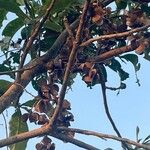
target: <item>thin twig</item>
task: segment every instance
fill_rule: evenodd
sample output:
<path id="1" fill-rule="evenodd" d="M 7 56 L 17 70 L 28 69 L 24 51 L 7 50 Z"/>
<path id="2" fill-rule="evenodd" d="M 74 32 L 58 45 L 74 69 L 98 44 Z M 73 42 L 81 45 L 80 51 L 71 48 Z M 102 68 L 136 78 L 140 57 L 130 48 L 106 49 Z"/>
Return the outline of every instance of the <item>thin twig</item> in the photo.
<path id="1" fill-rule="evenodd" d="M 10 50 L 5 53 L 1 55 L 0 56 L 1 57 L 5 56 L 5 55 L 14 51 L 18 51 L 20 49 L 12 49 L 14 50 Z"/>
<path id="2" fill-rule="evenodd" d="M 0 75 L 4 75 L 18 72 L 23 72 L 27 70 L 30 70 L 37 66 L 37 65 L 27 68 L 24 68 L 17 70 L 8 71 L 0 72 Z"/>
<path id="3" fill-rule="evenodd" d="M 125 138 L 121 138 L 117 136 L 108 134 L 100 133 L 94 131 L 86 130 L 79 129 L 73 128 L 62 127 L 58 127 L 57 130 L 60 131 L 65 131 L 78 133 L 86 135 L 90 135 L 98 137 L 102 139 L 104 138 L 107 139 L 111 139 L 122 142 L 125 142 L 129 144 L 133 145 L 137 147 L 142 148 L 149 150 L 150 150 L 150 146 L 145 144 L 135 142 L 135 141 Z"/>
<path id="4" fill-rule="evenodd" d="M 102 92 L 104 104 L 104 106 L 107 117 L 111 124 L 118 137 L 122 138 L 122 137 L 117 127 L 116 126 L 115 122 L 114 121 L 111 116 L 108 105 L 107 100 L 106 91 L 105 78 L 102 72 L 101 70 L 101 73 L 100 80 Z M 124 142 L 122 142 L 122 147 L 127 148 L 129 150 L 130 150 L 126 143 Z"/>
<path id="5" fill-rule="evenodd" d="M 16 82 L 13 84 L 15 84 L 19 86 L 28 94 L 34 98 L 36 98 L 36 96 L 35 96 L 31 93 L 26 90 L 25 87 L 24 87 L 20 84 Z"/>
<path id="6" fill-rule="evenodd" d="M 134 33 L 139 32 L 145 30 L 150 27 L 150 25 L 145 25 L 145 26 L 133 29 L 129 31 L 119 33 L 113 34 L 104 35 L 93 38 L 90 39 L 80 44 L 81 48 L 83 46 L 87 46 L 93 42 L 98 41 L 106 40 L 115 38 L 126 37 L 132 35 Z"/>
<path id="7" fill-rule="evenodd" d="M 67 31 L 69 35 L 72 39 L 73 42 L 75 39 L 75 38 L 70 25 L 69 25 L 67 17 L 64 17 L 64 24 Z"/>
<path id="8" fill-rule="evenodd" d="M 74 40 L 73 45 L 70 56 L 69 57 L 69 58 L 66 69 L 64 77 L 62 86 L 59 97 L 58 104 L 57 104 L 53 115 L 50 121 L 50 124 L 53 124 L 56 120 L 56 119 L 58 116 L 61 110 L 62 105 L 64 97 L 65 97 L 67 87 L 68 83 L 68 79 L 70 74 L 70 71 L 76 57 L 76 55 L 78 48 L 80 40 L 81 34 L 82 29 L 83 29 L 85 18 L 87 13 L 88 7 L 90 3 L 90 0 L 86 0 L 85 4 L 84 5 L 83 12 L 81 16 L 79 25 L 78 27 L 75 42 Z"/>
<path id="9" fill-rule="evenodd" d="M 32 45 L 35 39 L 39 33 L 40 30 L 47 19 L 49 15 L 49 14 L 53 7 L 56 1 L 57 0 L 52 0 L 52 1 L 46 11 L 44 15 L 39 23 L 32 33 L 32 35 L 31 35 L 29 40 L 26 45 L 23 51 L 24 51 L 21 57 L 20 65 L 19 66 L 19 70 L 23 67 L 27 54 L 30 49 L 30 48 Z M 17 75 L 17 80 L 19 81 L 21 77 L 21 73 L 19 71 Z"/>
<path id="10" fill-rule="evenodd" d="M 2 114 L 4 121 L 5 126 L 6 138 L 8 138 L 8 130 L 7 123 L 4 113 L 2 113 Z M 7 150 L 8 150 L 8 146 L 7 145 Z"/>

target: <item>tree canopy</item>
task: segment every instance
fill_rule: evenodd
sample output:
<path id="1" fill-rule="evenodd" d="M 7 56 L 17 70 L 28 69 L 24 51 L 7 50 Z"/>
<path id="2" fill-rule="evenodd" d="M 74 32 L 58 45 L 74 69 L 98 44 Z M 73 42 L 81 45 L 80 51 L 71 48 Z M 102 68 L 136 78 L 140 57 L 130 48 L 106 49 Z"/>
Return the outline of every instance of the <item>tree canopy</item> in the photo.
<path id="1" fill-rule="evenodd" d="M 0 24 L 2 37 L 0 40 L 0 55 L 1 59 L 0 66 L 0 77 L 9 76 L 5 80 L 1 77 L 0 82 L 0 113 L 4 116 L 3 112 L 11 106 L 15 108 L 15 113 L 11 117 L 9 124 L 9 136 L 5 139 L 0 140 L 0 147 L 9 146 L 10 150 L 25 150 L 29 139 L 34 137 L 43 136 L 42 140 L 34 146 L 38 150 L 52 150 L 57 149 L 57 144 L 55 145 L 51 139 L 51 137 L 64 141 L 64 144 L 68 142 L 88 150 L 98 150 L 102 147 L 97 148 L 91 145 L 75 138 L 76 134 L 92 135 L 98 138 L 115 140 L 120 141 L 121 147 L 125 150 L 150 150 L 150 136 L 146 137 L 142 142 L 140 139 L 133 141 L 129 139 L 123 138 L 111 116 L 107 102 L 106 90 L 120 91 L 126 89 L 126 85 L 125 80 L 129 78 L 129 73 L 122 68 L 125 63 L 127 67 L 129 62 L 133 65 L 137 82 L 140 85 L 136 72 L 140 70 L 139 55 L 143 55 L 143 59 L 150 61 L 150 34 L 149 30 L 150 24 L 150 11 L 149 0 L 0 0 Z M 65 99 L 66 92 L 71 89 L 77 75 L 81 76 L 83 83 L 87 85 L 87 88 L 92 88 L 97 84 L 101 85 L 105 111 L 109 121 L 117 135 L 111 135 L 80 129 L 71 128 L 71 122 L 76 121 L 74 115 L 71 111 L 72 106 L 70 101 Z M 106 86 L 108 73 L 107 68 L 111 69 L 119 76 L 120 80 L 119 87 L 110 87 Z M 29 94 L 34 98 L 31 100 L 25 99 L 24 103 L 19 101 L 23 93 Z M 26 88 L 29 82 L 35 90 L 34 94 L 29 92 Z M 14 14 L 13 18 L 6 24 L 4 23 L 8 16 Z M 29 124 L 34 124 L 38 128 L 34 130 L 29 130 Z M 137 135 L 139 132 L 139 128 L 137 128 Z M 17 35 L 17 39 L 13 38 Z M 106 149 L 111 150 L 111 148 Z"/>

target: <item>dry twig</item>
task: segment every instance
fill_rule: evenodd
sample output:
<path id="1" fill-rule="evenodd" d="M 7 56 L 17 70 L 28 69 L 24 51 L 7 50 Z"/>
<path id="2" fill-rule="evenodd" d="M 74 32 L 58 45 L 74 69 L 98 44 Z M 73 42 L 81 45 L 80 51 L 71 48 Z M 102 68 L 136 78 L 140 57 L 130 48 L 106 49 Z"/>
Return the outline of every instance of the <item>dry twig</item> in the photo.
<path id="1" fill-rule="evenodd" d="M 52 1 L 46 11 L 44 15 L 41 20 L 37 26 L 33 31 L 31 36 L 30 37 L 30 38 L 25 47 L 23 51 L 23 55 L 22 53 L 20 64 L 18 69 L 20 69 L 18 70 L 22 69 L 23 66 L 27 55 L 29 50 L 30 50 L 31 47 L 35 39 L 39 33 L 40 29 L 44 26 L 43 25 L 47 19 L 49 15 L 49 14 L 53 7 L 56 1 L 57 0 L 52 0 Z M 19 81 L 21 77 L 21 73 L 19 71 L 17 75 L 17 80 Z"/>

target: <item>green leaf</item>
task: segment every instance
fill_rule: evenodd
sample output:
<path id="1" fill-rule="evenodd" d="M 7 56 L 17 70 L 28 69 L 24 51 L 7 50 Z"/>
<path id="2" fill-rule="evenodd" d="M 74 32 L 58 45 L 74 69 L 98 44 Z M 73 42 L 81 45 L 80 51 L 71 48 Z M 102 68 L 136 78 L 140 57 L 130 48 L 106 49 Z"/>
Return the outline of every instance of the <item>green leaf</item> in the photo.
<path id="1" fill-rule="evenodd" d="M 148 15 L 150 15 L 150 6 L 147 5 L 149 4 L 142 4 L 141 6 L 141 10 L 147 14 Z"/>
<path id="2" fill-rule="evenodd" d="M 13 37 L 13 36 L 24 24 L 25 23 L 21 20 L 23 19 L 17 18 L 13 20 L 7 24 L 2 33 L 2 35 L 6 36 Z"/>
<path id="3" fill-rule="evenodd" d="M 120 62 L 115 59 L 112 59 L 111 62 L 110 66 L 109 64 L 108 66 L 113 70 L 119 74 L 121 81 L 123 81 L 127 79 L 128 77 L 129 79 L 129 74 L 122 69 L 121 66 Z"/>
<path id="4" fill-rule="evenodd" d="M 115 0 L 116 6 L 117 4 L 117 9 L 122 10 L 120 9 L 125 9 L 127 6 L 127 0 Z"/>
<path id="5" fill-rule="evenodd" d="M 9 123 L 9 126 L 10 136 L 12 136 L 16 135 L 20 133 L 26 132 L 28 131 L 28 127 L 26 122 L 23 122 L 22 117 L 22 116 L 21 112 L 18 108 L 17 111 L 13 114 Z M 14 144 L 9 146 L 10 150 L 25 150 L 27 145 L 27 140 L 25 140 L 25 141 Z"/>
<path id="6" fill-rule="evenodd" d="M 6 17 L 7 11 L 4 9 L 0 9 L 0 27 L 2 27 L 2 22 L 3 24 L 4 19 L 6 19 Z"/>
<path id="7" fill-rule="evenodd" d="M 8 67 L 3 63 L 4 64 L 0 64 L 0 72 L 11 71 L 13 70 L 9 67 Z M 13 79 L 15 78 L 15 73 L 11 73 L 7 74 L 8 75 Z M 6 74 L 5 74 L 5 75 L 6 75 Z"/>
<path id="8" fill-rule="evenodd" d="M 112 59 L 110 64 L 109 67 L 116 72 L 117 72 L 117 70 L 121 68 L 121 64 L 119 63 L 120 62 L 115 59 Z"/>
<path id="9" fill-rule="evenodd" d="M 150 135 L 149 135 L 144 139 L 143 143 L 145 143 L 149 142 L 150 138 Z"/>
<path id="10" fill-rule="evenodd" d="M 149 61 L 150 61 L 150 48 L 146 48 L 144 54 L 144 58 Z"/>
<path id="11" fill-rule="evenodd" d="M 32 99 L 34 100 L 30 100 L 20 105 L 23 106 L 32 107 L 36 101 L 36 99 Z"/>
<path id="12" fill-rule="evenodd" d="M 74 0 L 58 0 L 55 4 L 51 12 L 52 13 L 54 13 L 66 10 L 73 6 L 74 5 L 78 3 L 78 1 Z M 48 6 L 52 0 L 42 0 L 43 4 L 43 5 Z"/>
<path id="13" fill-rule="evenodd" d="M 11 0 L 0 0 L 0 8 L 4 9 L 9 12 L 15 13 L 18 17 L 22 18 L 22 20 L 28 18 L 28 16 L 22 11 L 17 3 Z"/>
<path id="14" fill-rule="evenodd" d="M 26 39 L 29 38 L 30 34 L 31 34 L 32 28 L 31 26 L 26 26 L 28 27 L 24 27 L 21 31 L 21 35 L 22 39 Z"/>
<path id="15" fill-rule="evenodd" d="M 12 84 L 13 83 L 6 80 L 0 80 L 0 96 L 3 95 Z"/>
<path id="16" fill-rule="evenodd" d="M 62 26 L 55 22 L 49 21 L 47 21 L 44 26 L 47 28 L 57 32 L 61 32 L 62 30 Z"/>
<path id="17" fill-rule="evenodd" d="M 118 71 L 121 81 L 123 81 L 127 79 L 128 77 L 129 79 L 129 74 L 122 69 L 118 69 Z"/>
<path id="18" fill-rule="evenodd" d="M 57 38 L 57 36 L 52 37 L 48 36 L 50 37 L 45 37 L 44 39 L 40 41 L 40 50 L 44 52 L 46 52 L 53 44 Z"/>
<path id="19" fill-rule="evenodd" d="M 15 63 L 19 64 L 20 62 L 20 54 L 17 52 L 13 53 L 15 52 L 11 52 L 11 56 L 13 57 L 13 63 Z"/>
<path id="20" fill-rule="evenodd" d="M 122 58 L 126 60 L 126 61 L 130 61 L 133 65 L 135 69 L 135 71 L 138 71 L 140 68 L 140 64 L 138 58 L 138 56 L 134 54 L 126 54 L 120 57 L 121 58 Z"/>
<path id="21" fill-rule="evenodd" d="M 20 5 L 24 5 L 24 0 L 16 0 L 16 2 Z"/>

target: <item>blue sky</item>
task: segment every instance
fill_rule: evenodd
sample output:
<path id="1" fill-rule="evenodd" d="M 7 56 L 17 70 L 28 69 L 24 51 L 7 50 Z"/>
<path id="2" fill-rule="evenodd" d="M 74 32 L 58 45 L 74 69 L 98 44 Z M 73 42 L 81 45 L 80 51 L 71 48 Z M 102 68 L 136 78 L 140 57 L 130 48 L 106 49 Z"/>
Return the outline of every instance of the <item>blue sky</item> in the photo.
<path id="1" fill-rule="evenodd" d="M 150 134 L 150 102 L 150 93 L 149 89 L 150 83 L 149 71 L 150 67 L 150 63 L 142 57 L 144 56 L 139 56 L 141 67 L 140 71 L 138 73 L 138 77 L 140 80 L 141 86 L 139 87 L 136 83 L 136 79 L 134 73 L 134 69 L 131 63 L 124 64 L 124 69 L 130 73 L 130 78 L 126 80 L 127 86 L 126 90 L 121 90 L 119 95 L 117 95 L 117 92 L 107 91 L 108 102 L 111 114 L 117 126 L 123 137 L 130 138 L 128 139 L 136 140 L 136 127 L 139 126 L 140 130 L 140 138 L 144 138 Z M 91 89 L 87 88 L 86 84 L 82 80 L 80 76 L 78 76 L 72 88 L 72 91 L 69 91 L 65 98 L 70 101 L 72 108 L 71 112 L 74 114 L 75 120 L 72 124 L 72 127 L 90 130 L 110 134 L 115 134 L 105 114 L 102 96 L 100 85 L 96 85 Z M 110 147 L 116 150 L 120 150 L 120 143 L 110 140 L 106 141 L 90 136 L 83 136 L 76 134 L 75 137 L 80 139 L 98 148 L 103 149 Z M 64 143 L 55 139 L 53 140 L 56 144 L 56 150 L 82 150 L 81 148 L 71 145 L 73 144 Z M 110 86 L 115 86 L 115 87 L 119 86 L 119 78 L 116 73 L 108 69 L 108 80 L 107 85 Z M 34 149 L 35 144 L 40 141 L 40 138 L 35 138 L 29 141 L 27 149 L 28 150 Z M 1 122 L 0 127 L 0 139 L 5 137 L 5 129 L 3 123 L 3 119 L 1 115 L 0 118 Z M 21 98 L 21 101 L 23 101 L 31 99 L 30 95 L 25 93 Z M 10 108 L 12 109 L 8 109 L 8 114 L 7 121 L 9 121 L 11 114 L 15 109 Z M 37 93 L 32 89 L 30 85 L 26 88 L 33 94 L 36 95 Z M 30 125 L 30 130 L 39 126 Z M 0 79 L 7 78 L 4 76 L 0 76 Z M 5 148 L 1 148 L 1 150 L 6 150 L 6 146 Z M 16 38 L 19 36 L 17 34 Z M 2 61 L 0 58 L 0 63 Z"/>
<path id="2" fill-rule="evenodd" d="M 107 91 L 108 102 L 111 114 L 119 130 L 122 134 L 122 136 L 134 140 L 136 139 L 136 127 L 139 126 L 140 130 L 140 138 L 144 138 L 150 134 L 150 123 L 149 119 L 150 109 L 149 110 L 150 104 L 150 96 L 149 87 L 150 83 L 148 70 L 150 67 L 150 62 L 144 60 L 140 55 L 140 60 L 142 65 L 140 71 L 138 72 L 138 76 L 140 80 L 141 86 L 139 87 L 136 83 L 133 66 L 129 62 L 126 66 L 126 68 L 130 73 L 130 77 L 127 81 L 127 88 L 121 91 L 119 95 L 117 95 L 117 92 Z M 75 83 L 72 88 L 72 90 L 66 95 L 66 99 L 70 101 L 72 106 L 71 112 L 74 114 L 75 120 L 72 124 L 72 127 L 90 130 L 110 134 L 115 134 L 106 116 L 104 109 L 101 90 L 100 85 L 95 86 L 91 89 L 87 88 L 85 83 L 80 79 L 82 78 L 78 76 Z M 109 147 L 116 149 L 114 150 L 120 149 L 120 143 L 109 140 L 107 142 L 100 139 L 93 137 L 77 135 L 77 133 L 75 137 L 80 139 L 90 144 L 92 144 L 96 147 L 103 149 Z M 56 144 L 56 149 L 73 150 L 82 149 L 77 147 L 70 144 L 61 142 L 54 139 L 54 141 Z M 119 82 L 118 76 L 109 70 L 108 81 L 107 85 L 114 86 L 118 86 Z M 35 138 L 31 140 L 30 139 L 27 150 L 33 149 L 33 147 L 36 143 L 36 142 L 40 141 L 40 138 Z M 1 138 L 5 136 L 5 128 L 1 124 L 0 129 L 1 134 L 0 135 Z M 25 94 L 21 99 L 23 102 L 27 96 L 29 100 L 31 97 Z M 37 94 L 32 90 L 30 86 L 27 89 L 35 95 Z M 37 126 L 30 125 L 31 129 Z M 9 114 L 13 111 L 8 109 Z M 6 150 L 6 148 L 2 148 L 2 150 Z M 2 120 L 2 116 L 0 119 Z"/>

